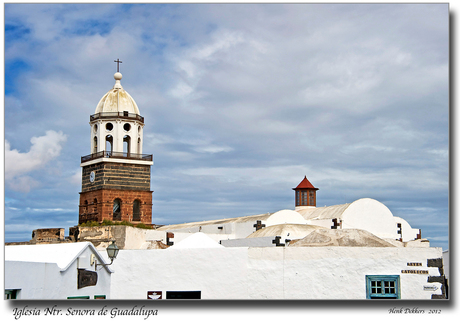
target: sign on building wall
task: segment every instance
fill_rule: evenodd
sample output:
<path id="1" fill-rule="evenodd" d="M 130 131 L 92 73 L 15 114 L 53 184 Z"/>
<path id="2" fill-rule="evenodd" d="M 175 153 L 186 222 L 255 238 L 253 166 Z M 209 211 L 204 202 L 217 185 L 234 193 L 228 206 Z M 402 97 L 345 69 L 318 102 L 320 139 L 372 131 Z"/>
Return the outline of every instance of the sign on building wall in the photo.
<path id="1" fill-rule="evenodd" d="M 429 274 L 429 271 L 427 270 L 401 270 L 401 273 L 410 274 Z"/>
<path id="2" fill-rule="evenodd" d="M 437 286 L 433 285 L 424 285 L 423 288 L 424 291 L 435 291 L 439 288 Z"/>
<path id="3" fill-rule="evenodd" d="M 78 277 L 77 288 L 80 289 L 89 286 L 95 286 L 97 283 L 98 277 L 97 272 L 90 271 L 83 269 L 78 269 Z"/>
<path id="4" fill-rule="evenodd" d="M 162 291 L 148 291 L 147 294 L 147 299 L 158 300 L 158 299 L 162 299 Z"/>

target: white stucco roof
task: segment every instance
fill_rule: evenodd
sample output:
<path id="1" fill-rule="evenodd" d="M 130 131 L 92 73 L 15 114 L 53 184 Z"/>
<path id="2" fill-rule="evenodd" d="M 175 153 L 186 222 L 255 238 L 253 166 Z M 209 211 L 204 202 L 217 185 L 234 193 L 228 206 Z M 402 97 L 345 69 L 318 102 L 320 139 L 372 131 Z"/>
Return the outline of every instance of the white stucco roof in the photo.
<path id="1" fill-rule="evenodd" d="M 303 216 L 306 220 L 319 219 L 326 219 L 341 218 L 344 212 L 351 204 L 343 204 L 339 205 L 328 206 L 315 208 L 306 208 L 296 211 Z"/>
<path id="2" fill-rule="evenodd" d="M 89 247 L 93 253 L 97 256 L 98 261 L 106 263 L 91 242 L 77 242 L 75 243 L 44 244 L 30 245 L 11 245 L 5 246 L 5 261 L 39 262 L 42 263 L 55 263 L 63 272 Z M 108 272 L 112 272 L 107 266 Z"/>
<path id="3" fill-rule="evenodd" d="M 297 207 L 296 211 L 288 210 L 283 210 L 273 213 L 262 214 L 249 216 L 207 221 L 187 223 L 160 227 L 157 231 L 167 231 L 174 232 L 184 230 L 188 232 L 201 231 L 200 227 L 207 225 L 217 225 L 233 223 L 244 223 L 244 227 L 236 226 L 232 231 L 245 228 L 244 232 L 240 235 L 244 237 L 253 232 L 252 226 L 256 221 L 260 220 L 267 228 L 274 225 L 289 224 L 301 224 L 316 225 L 324 227 L 331 227 L 334 219 L 337 219 L 336 223 L 343 229 L 358 229 L 367 231 L 383 239 L 399 239 L 401 234 L 397 234 L 397 224 L 393 215 L 389 209 L 382 203 L 376 200 L 369 198 L 361 198 L 351 203 L 315 208 L 316 207 L 301 208 Z M 415 238 L 419 229 L 412 229 L 407 226 L 403 230 L 405 238 L 408 241 Z M 269 229 L 262 233 L 269 233 Z M 286 235 L 286 238 L 291 238 L 291 236 Z M 207 232 L 205 228 L 203 232 Z"/>
<path id="4" fill-rule="evenodd" d="M 396 246 L 378 237 L 367 231 L 358 229 L 316 229 L 304 238 L 295 242 L 290 244 L 289 246 L 298 247 L 333 246 L 371 247 L 394 247 Z"/>
<path id="5" fill-rule="evenodd" d="M 298 209 L 297 211 L 307 220 L 309 224 L 322 225 L 314 222 L 324 220 L 332 222 L 332 219 L 337 219 L 343 229 L 360 229 L 368 231 L 381 238 L 396 239 L 400 237 L 397 233 L 395 220 L 390 210 L 382 203 L 376 200 L 369 198 L 361 198 L 349 204 L 336 205 L 332 206 L 317 208 Z"/>
<path id="6" fill-rule="evenodd" d="M 121 85 L 120 81 L 122 77 L 121 73 L 117 72 L 114 76 L 116 82 L 113 88 L 103 96 L 96 107 L 95 114 L 99 113 L 126 112 L 140 115 L 139 109 L 136 103 L 132 97 L 125 91 Z"/>
<path id="7" fill-rule="evenodd" d="M 265 214 L 260 214 L 248 216 L 222 219 L 204 221 L 196 222 L 184 223 L 180 224 L 166 225 L 158 228 L 155 230 L 162 231 L 168 231 L 175 230 L 184 229 L 201 226 L 206 225 L 213 225 L 231 223 L 241 223 L 254 221 L 259 220 L 265 220 L 272 214 L 269 213 Z"/>
<path id="8" fill-rule="evenodd" d="M 214 225 L 230 223 L 240 223 L 251 222 L 259 220 L 263 221 L 267 226 L 281 224 L 285 223 L 300 224 L 306 223 L 305 219 L 298 212 L 291 210 L 281 210 L 274 213 L 259 214 L 247 216 L 204 221 L 167 225 L 158 228 L 155 230 L 162 231 L 168 231 L 184 229 L 201 226 L 210 225 Z"/>
<path id="9" fill-rule="evenodd" d="M 224 248 L 223 246 L 219 244 L 204 233 L 200 232 L 197 232 L 192 234 L 186 238 L 170 247 L 168 249 L 175 249 L 196 248 Z"/>
<path id="10" fill-rule="evenodd" d="M 291 240 L 295 239 L 299 239 L 303 238 L 312 232 L 317 229 L 323 229 L 323 227 L 318 226 L 314 225 L 300 224 L 280 224 L 278 225 L 274 225 L 267 227 L 261 229 L 247 236 L 247 238 L 254 238 L 272 236 L 279 236 L 291 239 Z"/>

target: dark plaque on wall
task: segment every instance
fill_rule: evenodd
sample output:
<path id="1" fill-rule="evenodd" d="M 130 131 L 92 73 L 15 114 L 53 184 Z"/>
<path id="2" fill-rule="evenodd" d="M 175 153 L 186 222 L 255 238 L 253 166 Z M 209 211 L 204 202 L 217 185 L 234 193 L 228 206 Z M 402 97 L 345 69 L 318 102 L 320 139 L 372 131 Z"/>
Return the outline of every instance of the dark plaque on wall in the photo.
<path id="1" fill-rule="evenodd" d="M 78 269 L 78 282 L 77 287 L 78 289 L 83 288 L 89 286 L 95 286 L 97 283 L 97 272 L 87 270 L 83 269 Z"/>

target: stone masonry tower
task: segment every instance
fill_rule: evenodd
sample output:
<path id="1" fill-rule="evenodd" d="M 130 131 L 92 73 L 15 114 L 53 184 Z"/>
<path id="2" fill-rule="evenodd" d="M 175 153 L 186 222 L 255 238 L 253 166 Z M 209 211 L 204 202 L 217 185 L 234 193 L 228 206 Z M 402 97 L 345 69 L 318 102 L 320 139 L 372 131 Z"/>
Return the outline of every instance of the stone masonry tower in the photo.
<path id="1" fill-rule="evenodd" d="M 137 104 L 121 85 L 122 74 L 118 71 L 114 74 L 115 84 L 111 90 L 101 98 L 97 106 L 94 114 L 90 116 L 91 155 L 81 157 L 82 177 L 82 189 L 80 194 L 79 215 L 79 224 L 90 221 L 101 222 L 105 219 L 113 221 L 126 221 L 136 224 L 140 223 L 152 224 L 152 192 L 150 188 L 151 165 L 153 165 L 153 155 L 142 154 L 144 118 L 140 114 Z"/>

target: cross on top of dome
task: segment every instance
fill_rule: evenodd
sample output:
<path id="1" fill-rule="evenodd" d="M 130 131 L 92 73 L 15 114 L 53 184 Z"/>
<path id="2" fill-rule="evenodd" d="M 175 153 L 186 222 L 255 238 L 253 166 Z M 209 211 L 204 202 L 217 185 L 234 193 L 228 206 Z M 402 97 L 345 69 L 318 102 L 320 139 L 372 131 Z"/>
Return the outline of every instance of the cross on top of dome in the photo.
<path id="1" fill-rule="evenodd" d="M 118 59 L 113 61 L 117 63 L 117 72 L 119 72 L 119 64 L 123 62 L 121 61 Z"/>

